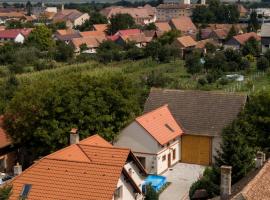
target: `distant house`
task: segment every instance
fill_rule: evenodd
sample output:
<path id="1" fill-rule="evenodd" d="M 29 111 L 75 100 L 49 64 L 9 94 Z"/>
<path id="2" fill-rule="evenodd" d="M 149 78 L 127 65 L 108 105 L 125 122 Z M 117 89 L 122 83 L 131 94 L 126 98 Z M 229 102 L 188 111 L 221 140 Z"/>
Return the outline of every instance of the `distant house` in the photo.
<path id="1" fill-rule="evenodd" d="M 171 28 L 168 22 L 156 22 L 155 24 L 157 28 L 157 30 L 164 33 L 165 32 L 167 32 L 171 30 Z"/>
<path id="2" fill-rule="evenodd" d="M 93 25 L 94 31 L 102 32 L 106 32 L 107 28 L 108 28 L 108 24 L 95 24 Z"/>
<path id="3" fill-rule="evenodd" d="M 73 45 L 75 49 L 75 53 L 79 54 L 81 50 L 81 45 L 85 45 L 87 49 L 83 50 L 83 53 L 87 53 L 91 54 L 96 53 L 97 48 L 99 47 L 102 42 L 106 40 L 106 37 L 104 36 L 97 36 L 93 37 L 86 37 L 74 38 L 71 40 L 71 44 Z"/>
<path id="4" fill-rule="evenodd" d="M 82 31 L 84 32 L 80 32 L 81 37 L 105 37 L 106 35 L 107 34 L 103 31 Z"/>
<path id="5" fill-rule="evenodd" d="M 224 47 L 226 48 L 230 48 L 238 50 L 251 38 L 253 38 L 257 40 L 257 41 L 261 41 L 261 37 L 254 32 L 249 32 L 251 33 L 246 33 L 238 35 L 235 36 L 225 43 Z"/>
<path id="6" fill-rule="evenodd" d="M 209 165 L 214 162 L 214 158 L 217 154 L 217 150 L 220 150 L 221 136 L 223 128 L 230 124 L 237 116 L 244 106 L 246 101 L 246 95 L 219 92 L 197 91 L 179 90 L 157 89 L 152 89 L 146 101 L 144 109 L 144 113 L 147 113 L 167 103 L 171 112 L 177 123 L 181 125 L 182 130 L 184 131 L 184 135 L 181 136 L 181 162 L 205 165 Z M 137 132 L 133 133 L 137 136 Z"/>
<path id="7" fill-rule="evenodd" d="M 262 53 L 265 53 L 270 47 L 270 24 L 264 23 L 263 22 L 261 29 L 261 41 L 262 49 Z"/>
<path id="8" fill-rule="evenodd" d="M 192 7 L 190 4 L 172 3 L 165 3 L 157 6 L 157 21 L 160 22 L 167 22 L 174 18 L 177 18 L 182 16 L 189 17 L 192 15 Z"/>
<path id="9" fill-rule="evenodd" d="M 67 44 L 70 43 L 70 42 L 72 39 L 81 37 L 80 32 L 78 30 L 70 29 L 60 29 L 62 30 L 57 30 L 55 34 L 54 33 L 54 38 L 57 40 L 63 41 L 67 43 Z"/>
<path id="10" fill-rule="evenodd" d="M 25 28 L 21 29 L 8 29 L 0 31 L 0 42 L 10 41 L 14 41 L 16 43 L 24 43 L 25 39 L 28 37 L 32 30 L 31 28 Z"/>
<path id="11" fill-rule="evenodd" d="M 195 47 L 195 49 L 199 49 L 200 50 L 205 54 L 207 53 L 206 45 L 209 44 L 211 44 L 217 47 L 219 44 L 215 41 L 212 39 L 207 39 L 203 40 L 197 41 L 197 43 Z"/>
<path id="12" fill-rule="evenodd" d="M 9 137 L 3 127 L 3 116 L 0 116 L 0 173 L 5 173 L 12 174 L 13 170 L 13 167 L 16 163 L 17 159 L 16 150 L 12 143 L 11 139 Z"/>
<path id="13" fill-rule="evenodd" d="M 142 184 L 146 174 L 145 170 L 130 149 L 114 147 L 98 135 L 94 135 L 79 142 L 76 137 L 77 133 L 71 133 L 73 144 L 47 156 L 39 160 L 34 164 L 11 181 L 12 187 L 12 192 L 9 200 L 25 199 L 30 200 L 44 199 L 57 200 L 61 199 L 70 200 L 88 200 L 92 199 L 99 200 L 143 200 L 142 189 Z"/>
<path id="14" fill-rule="evenodd" d="M 209 35 L 208 38 L 210 38 L 216 41 L 218 44 L 223 45 L 225 43 L 228 33 L 229 32 L 225 29 L 217 29 L 213 30 Z"/>
<path id="15" fill-rule="evenodd" d="M 196 37 L 197 29 L 193 22 L 192 21 L 190 17 L 187 17 L 184 16 L 180 17 L 171 19 L 169 23 L 172 28 L 177 30 L 181 31 L 182 35 L 189 35 L 193 37 L 194 38 Z"/>
<path id="16" fill-rule="evenodd" d="M 176 38 L 176 39 L 173 43 L 173 45 L 180 49 L 181 51 L 181 57 L 185 57 L 185 54 L 191 51 L 196 48 L 197 42 L 190 36 L 184 36 L 180 37 Z"/>
<path id="17" fill-rule="evenodd" d="M 247 17 L 249 13 L 249 11 L 241 4 L 237 4 L 237 8 L 239 12 L 241 18 L 242 17 Z"/>
<path id="18" fill-rule="evenodd" d="M 73 28 L 73 27 L 82 25 L 85 21 L 89 19 L 90 17 L 87 13 L 83 13 L 75 9 L 63 9 L 53 15 L 53 21 L 54 23 L 61 22 L 65 22 L 67 27 L 69 28 Z"/>
<path id="19" fill-rule="evenodd" d="M 139 117 L 138 117 L 129 125 L 123 130 L 121 132 L 115 143 L 116 146 L 125 147 L 131 148 L 131 149 L 140 161 L 149 174 L 150 173 L 160 174 L 165 171 L 173 165 L 179 162 L 180 158 L 180 153 L 181 149 L 180 144 L 181 139 L 180 138 L 183 133 L 183 131 L 177 123 L 171 113 L 167 105 L 162 106 L 150 111 Z"/>
<path id="20" fill-rule="evenodd" d="M 113 15 L 120 14 L 128 14 L 132 16 L 136 23 L 137 24 L 143 25 L 151 23 L 154 23 L 156 20 L 156 8 L 152 7 L 149 5 L 145 5 L 144 7 L 132 8 L 120 6 L 113 6 L 105 8 L 99 12 L 109 20 Z"/>

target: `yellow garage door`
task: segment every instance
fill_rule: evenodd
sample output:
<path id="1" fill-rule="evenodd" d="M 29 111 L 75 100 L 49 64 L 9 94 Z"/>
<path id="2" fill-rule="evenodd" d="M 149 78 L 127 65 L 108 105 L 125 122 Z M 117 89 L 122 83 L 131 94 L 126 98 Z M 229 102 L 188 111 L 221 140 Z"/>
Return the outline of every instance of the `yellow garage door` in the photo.
<path id="1" fill-rule="evenodd" d="M 181 151 L 182 157 L 182 162 L 189 163 L 204 165 L 208 165 L 210 164 L 211 152 L 211 137 L 203 136 L 184 135 L 183 137 L 182 135 L 182 144 L 181 142 L 182 149 L 181 147 L 182 153 Z"/>

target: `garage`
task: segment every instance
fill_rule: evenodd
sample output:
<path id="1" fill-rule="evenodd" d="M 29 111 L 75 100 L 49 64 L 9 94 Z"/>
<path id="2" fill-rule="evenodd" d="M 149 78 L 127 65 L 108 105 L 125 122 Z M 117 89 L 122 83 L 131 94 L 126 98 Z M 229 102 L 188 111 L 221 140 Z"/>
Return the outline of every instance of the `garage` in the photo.
<path id="1" fill-rule="evenodd" d="M 210 165 L 211 161 L 211 137 L 205 136 L 185 135 L 182 138 L 181 150 L 182 154 L 181 158 L 182 162 L 187 163 L 197 164 L 204 165 Z"/>

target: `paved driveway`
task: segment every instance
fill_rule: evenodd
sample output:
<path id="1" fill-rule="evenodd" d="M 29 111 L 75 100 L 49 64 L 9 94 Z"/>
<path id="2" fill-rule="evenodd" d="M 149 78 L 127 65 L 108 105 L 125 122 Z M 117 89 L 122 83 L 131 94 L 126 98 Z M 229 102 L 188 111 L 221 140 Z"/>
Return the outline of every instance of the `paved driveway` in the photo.
<path id="1" fill-rule="evenodd" d="M 160 195 L 159 200 L 180 200 L 185 199 L 188 195 L 189 189 L 192 183 L 196 181 L 198 178 L 203 172 L 205 167 L 203 166 L 191 164 L 182 163 L 178 163 L 173 167 L 162 175 L 167 177 L 167 181 L 171 182 L 171 183 Z"/>

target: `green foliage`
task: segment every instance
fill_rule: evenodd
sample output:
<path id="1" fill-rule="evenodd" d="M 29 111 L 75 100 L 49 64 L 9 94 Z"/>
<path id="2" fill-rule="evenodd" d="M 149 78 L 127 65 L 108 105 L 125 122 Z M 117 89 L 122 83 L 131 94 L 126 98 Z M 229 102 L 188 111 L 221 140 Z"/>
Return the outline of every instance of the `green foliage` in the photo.
<path id="1" fill-rule="evenodd" d="M 77 29 L 81 31 L 88 31 L 93 29 L 93 25 L 96 24 L 107 24 L 107 20 L 106 17 L 105 17 L 98 12 L 92 12 L 90 15 L 90 19 L 85 21 L 82 25 L 74 27 L 76 28 L 74 29 Z"/>
<path id="2" fill-rule="evenodd" d="M 125 57 L 124 53 L 121 46 L 113 42 L 113 41 L 108 40 L 103 42 L 102 42 L 98 49 L 97 50 L 97 57 L 100 62 L 104 63 L 108 63 L 114 61 L 119 61 L 124 59 Z"/>
<path id="3" fill-rule="evenodd" d="M 157 28 L 155 24 L 156 23 L 150 23 L 144 26 L 144 30 L 157 30 Z"/>
<path id="4" fill-rule="evenodd" d="M 153 188 L 151 185 L 146 185 L 146 191 L 145 200 L 158 200 L 159 199 L 159 195 L 158 194 Z"/>
<path id="5" fill-rule="evenodd" d="M 49 28 L 44 25 L 39 25 L 41 26 L 38 26 L 32 31 L 27 39 L 26 43 L 31 46 L 34 46 L 41 50 L 46 51 L 50 49 L 51 48 L 55 47 L 55 42 L 52 37 L 52 32 Z"/>
<path id="6" fill-rule="evenodd" d="M 83 138 L 95 133 L 99 133 L 106 139 L 110 141 L 114 139 L 117 133 L 135 117 L 140 113 L 140 90 L 135 81 L 132 80 L 119 73 L 112 74 L 110 73 L 106 74 L 104 73 L 99 76 L 94 76 L 86 75 L 82 76 L 78 75 L 62 76 L 51 81 L 46 79 L 42 79 L 32 84 L 22 87 L 15 95 L 6 108 L 5 116 L 5 128 L 12 138 L 15 144 L 20 144 L 22 151 L 22 155 L 24 162 L 24 166 L 28 166 L 29 163 L 40 156 L 46 155 L 68 145 L 69 131 L 72 127 L 77 127 L 80 131 L 81 138 Z"/>
<path id="7" fill-rule="evenodd" d="M 214 53 L 215 52 L 217 48 L 214 44 L 207 42 L 205 45 L 205 47 L 207 51 L 207 53 Z"/>
<path id="8" fill-rule="evenodd" d="M 258 70 L 264 71 L 269 68 L 269 62 L 267 58 L 263 56 L 259 58 L 258 57 L 256 65 Z"/>
<path id="9" fill-rule="evenodd" d="M 226 41 L 230 40 L 232 37 L 238 34 L 234 25 L 232 25 L 231 29 L 230 29 L 226 38 Z"/>
<path id="10" fill-rule="evenodd" d="M 254 10 L 253 9 L 250 15 L 250 18 L 248 23 L 248 27 L 247 28 L 248 32 L 257 32 L 257 31 L 260 27 L 260 26 L 257 16 L 257 12 Z"/>
<path id="11" fill-rule="evenodd" d="M 173 30 L 166 32 L 161 36 L 158 40 L 162 45 L 171 44 L 175 41 L 175 39 L 181 36 L 181 32 L 178 30 L 173 29 Z"/>
<path id="12" fill-rule="evenodd" d="M 206 190 L 208 194 L 208 198 L 211 198 L 219 194 L 219 186 L 216 181 L 218 181 L 216 180 L 215 180 L 218 176 L 216 172 L 216 171 L 211 168 L 207 167 L 204 171 L 203 176 L 198 180 L 192 184 L 189 191 L 189 196 L 191 200 L 196 190 L 200 189 L 204 189 Z M 215 181 L 213 181 L 214 179 Z"/>
<path id="13" fill-rule="evenodd" d="M 1 188 L 0 189 L 0 200 L 8 200 L 12 192 L 12 186 L 8 185 L 6 186 L 5 186 Z"/>
<path id="14" fill-rule="evenodd" d="M 251 37 L 244 45 L 242 48 L 242 54 L 245 56 L 250 54 L 256 57 L 257 56 L 260 54 L 260 45 L 259 43 L 255 38 Z"/>
<path id="15" fill-rule="evenodd" d="M 201 72 L 203 68 L 203 64 L 201 62 L 201 57 L 199 52 L 195 52 L 186 57 L 185 62 L 186 60 L 185 67 L 187 68 L 187 72 L 193 74 L 199 73 Z"/>
<path id="16" fill-rule="evenodd" d="M 113 35 L 114 34 L 118 31 L 121 30 L 130 29 L 135 27 L 135 22 L 132 16 L 128 14 L 119 14 L 121 13 L 114 15 L 110 18 L 110 24 L 108 25 L 108 29 L 107 31 L 109 35 Z"/>
<path id="17" fill-rule="evenodd" d="M 205 24 L 210 23 L 229 23 L 229 24 L 233 23 L 237 23 L 240 15 L 236 5 L 232 5 L 228 4 L 228 5 L 221 3 L 217 0 L 211 0 L 208 2 L 210 6 L 199 6 L 194 9 L 192 17 L 194 22 L 199 23 Z"/>
<path id="18" fill-rule="evenodd" d="M 58 41 L 57 43 L 55 55 L 55 59 L 56 61 L 60 61 L 65 62 L 72 59 L 74 54 L 74 49 L 72 45 L 68 44 L 64 43 L 66 42 Z"/>

